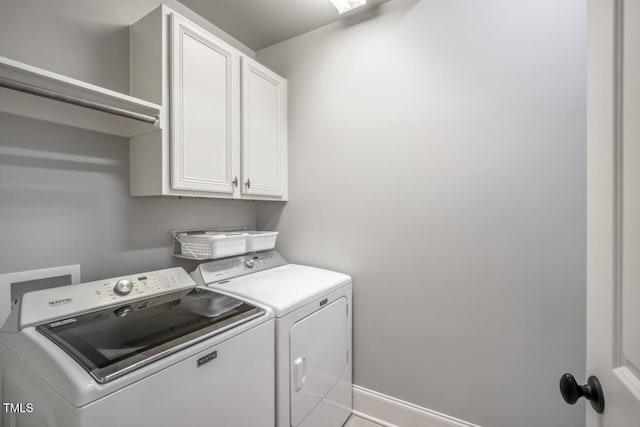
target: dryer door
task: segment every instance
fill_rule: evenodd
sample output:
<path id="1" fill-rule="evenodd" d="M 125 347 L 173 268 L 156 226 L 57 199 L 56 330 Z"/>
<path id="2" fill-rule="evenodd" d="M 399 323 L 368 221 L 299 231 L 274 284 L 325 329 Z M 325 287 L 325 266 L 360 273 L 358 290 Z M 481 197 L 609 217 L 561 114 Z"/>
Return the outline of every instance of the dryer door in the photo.
<path id="1" fill-rule="evenodd" d="M 347 300 L 343 297 L 326 306 L 294 324 L 290 333 L 290 392 L 291 426 L 298 426 L 344 375 L 347 370 Z"/>

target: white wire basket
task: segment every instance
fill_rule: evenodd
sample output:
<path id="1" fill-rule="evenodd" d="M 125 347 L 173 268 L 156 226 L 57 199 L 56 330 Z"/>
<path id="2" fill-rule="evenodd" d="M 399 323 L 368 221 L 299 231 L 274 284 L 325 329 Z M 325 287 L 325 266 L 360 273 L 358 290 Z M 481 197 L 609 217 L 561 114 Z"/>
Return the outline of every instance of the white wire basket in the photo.
<path id="1" fill-rule="evenodd" d="M 170 231 L 172 238 L 173 255 L 182 258 L 198 260 L 214 259 L 243 254 L 247 252 L 246 245 L 248 233 L 247 227 L 230 227 L 226 228 L 216 228 L 177 230 Z"/>
<path id="2" fill-rule="evenodd" d="M 213 228 L 178 230 L 171 231 L 173 256 L 188 259 L 199 260 L 216 259 L 271 249 L 275 247 L 278 232 L 270 231 L 251 231 L 245 226 L 239 227 Z"/>
<path id="3" fill-rule="evenodd" d="M 272 249 L 275 247 L 276 240 L 279 233 L 272 231 L 247 231 L 248 234 L 247 239 L 247 252 L 254 252 Z"/>

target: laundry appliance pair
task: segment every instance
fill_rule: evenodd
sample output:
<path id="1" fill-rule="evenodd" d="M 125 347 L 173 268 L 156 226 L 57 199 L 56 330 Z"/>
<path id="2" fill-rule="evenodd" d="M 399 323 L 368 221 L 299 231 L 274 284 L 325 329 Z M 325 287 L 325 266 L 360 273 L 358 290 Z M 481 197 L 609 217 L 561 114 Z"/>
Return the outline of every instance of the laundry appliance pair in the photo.
<path id="1" fill-rule="evenodd" d="M 166 427 L 179 425 L 253 427 L 266 426 L 341 427 L 351 413 L 352 289 L 350 276 L 311 267 L 289 264 L 274 250 L 203 263 L 189 276 L 181 267 L 24 293 L 0 331 L 0 399 L 4 402 L 0 427 L 103 427 L 119 425 Z"/>

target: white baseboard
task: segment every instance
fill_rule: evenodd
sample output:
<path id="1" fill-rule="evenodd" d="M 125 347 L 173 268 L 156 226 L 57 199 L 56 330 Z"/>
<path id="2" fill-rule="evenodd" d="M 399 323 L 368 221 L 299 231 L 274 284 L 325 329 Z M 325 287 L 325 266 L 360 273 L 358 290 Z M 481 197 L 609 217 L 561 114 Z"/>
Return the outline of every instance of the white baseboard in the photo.
<path id="1" fill-rule="evenodd" d="M 353 384 L 353 410 L 354 414 L 386 427 L 480 427 L 479 425 L 468 422 L 389 396 Z"/>

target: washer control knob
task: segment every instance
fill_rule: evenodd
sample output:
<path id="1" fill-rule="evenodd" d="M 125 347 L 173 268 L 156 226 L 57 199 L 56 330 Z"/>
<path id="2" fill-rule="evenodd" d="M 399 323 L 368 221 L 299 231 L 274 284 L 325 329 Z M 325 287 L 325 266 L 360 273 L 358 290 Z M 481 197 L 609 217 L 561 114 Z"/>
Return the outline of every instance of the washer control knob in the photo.
<path id="1" fill-rule="evenodd" d="M 114 290 L 116 294 L 123 296 L 130 294 L 133 288 L 133 284 L 130 280 L 126 279 L 121 279 L 123 280 L 118 281 L 114 287 Z"/>
<path id="2" fill-rule="evenodd" d="M 247 268 L 253 268 L 255 264 L 255 263 L 253 259 L 245 259 L 244 264 Z"/>

